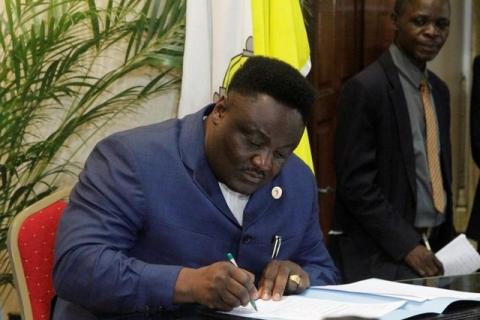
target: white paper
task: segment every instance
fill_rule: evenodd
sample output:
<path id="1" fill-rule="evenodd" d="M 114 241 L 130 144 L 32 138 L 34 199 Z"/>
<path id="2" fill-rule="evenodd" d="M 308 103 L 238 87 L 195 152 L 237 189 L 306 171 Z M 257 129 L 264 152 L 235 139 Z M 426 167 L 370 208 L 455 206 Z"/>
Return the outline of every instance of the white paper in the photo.
<path id="1" fill-rule="evenodd" d="M 372 278 L 348 284 L 316 287 L 311 287 L 313 288 L 343 291 L 394 297 L 406 300 L 421 302 L 432 299 L 439 298 L 453 298 L 467 300 L 480 300 L 480 294 L 439 288 L 401 283 L 397 282 Z"/>
<path id="2" fill-rule="evenodd" d="M 250 306 L 236 308 L 229 312 L 224 312 L 225 314 L 251 318 L 270 319 L 293 320 L 320 320 L 329 317 L 354 316 L 372 318 L 380 317 L 401 307 L 406 301 L 400 301 L 384 303 L 352 303 L 330 300 L 309 298 L 302 296 L 284 296 L 281 301 L 266 300 L 256 300 L 258 311 L 256 311 Z"/>
<path id="3" fill-rule="evenodd" d="M 476 271 L 480 268 L 480 256 L 473 246 L 469 242 L 464 234 L 460 234 L 444 247 L 435 254 L 438 259 L 442 262 L 444 270 L 444 275 L 448 276 L 469 274 Z"/>

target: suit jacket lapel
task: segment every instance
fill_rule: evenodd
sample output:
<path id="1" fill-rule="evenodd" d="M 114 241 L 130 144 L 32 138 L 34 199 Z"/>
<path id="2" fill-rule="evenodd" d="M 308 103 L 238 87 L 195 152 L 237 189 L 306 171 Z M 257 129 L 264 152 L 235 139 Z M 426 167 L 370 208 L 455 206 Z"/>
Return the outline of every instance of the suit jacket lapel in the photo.
<path id="1" fill-rule="evenodd" d="M 390 86 L 389 96 L 391 100 L 396 121 L 397 127 L 399 133 L 401 150 L 408 177 L 409 184 L 412 190 L 415 200 L 416 198 L 416 185 L 415 162 L 413 147 L 413 140 L 408 110 L 404 94 L 399 78 L 397 68 L 394 64 L 389 52 L 387 51 L 381 56 L 379 60 L 384 70 Z"/>
<path id="2" fill-rule="evenodd" d="M 268 183 L 252 194 L 244 211 L 244 220 L 243 222 L 244 228 L 248 228 L 252 224 L 269 209 L 272 204 L 273 200 L 271 193 L 272 183 Z M 273 182 L 274 182 L 278 179 L 274 179 Z"/>
<path id="3" fill-rule="evenodd" d="M 204 151 L 204 124 L 202 118 L 211 112 L 213 105 L 210 105 L 194 114 L 187 116 L 182 119 L 182 123 L 179 134 L 179 151 L 182 159 L 185 165 L 191 172 L 193 180 L 206 196 L 229 220 L 238 225 L 237 221 L 233 215 L 225 201 L 217 180 L 214 175 L 207 161 Z"/>

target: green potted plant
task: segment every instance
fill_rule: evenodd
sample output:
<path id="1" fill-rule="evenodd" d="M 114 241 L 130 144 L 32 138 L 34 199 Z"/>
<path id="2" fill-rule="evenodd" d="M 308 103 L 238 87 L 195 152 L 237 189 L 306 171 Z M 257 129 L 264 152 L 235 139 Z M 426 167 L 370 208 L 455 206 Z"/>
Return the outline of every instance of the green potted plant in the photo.
<path id="1" fill-rule="evenodd" d="M 183 52 L 185 13 L 185 1 L 173 0 L 105 0 L 102 7 L 95 0 L 4 0 L 4 8 L 0 8 L 0 30 L 0 285 L 12 282 L 5 245 L 8 228 L 13 217 L 23 209 L 54 191 L 58 186 L 58 180 L 62 174 L 77 174 L 73 157 L 93 134 L 119 115 L 133 111 L 149 98 L 176 87 L 179 81 Z M 119 84 L 132 73 L 142 72 L 146 68 L 154 68 L 156 75 L 141 85 L 132 85 L 120 88 Z M 98 66 L 113 53 L 118 56 L 119 52 L 123 57 L 113 70 L 101 70 Z M 69 155 L 60 159 L 60 153 Z M 120 45 L 122 50 L 113 50 Z"/>

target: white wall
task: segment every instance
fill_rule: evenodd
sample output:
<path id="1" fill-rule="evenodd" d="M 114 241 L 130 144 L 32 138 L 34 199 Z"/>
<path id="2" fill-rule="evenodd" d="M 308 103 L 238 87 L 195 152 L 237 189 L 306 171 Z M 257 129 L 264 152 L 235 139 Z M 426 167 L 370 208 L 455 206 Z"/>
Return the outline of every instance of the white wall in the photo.
<path id="1" fill-rule="evenodd" d="M 470 202 L 471 198 L 470 181 L 472 177 L 469 167 L 470 157 L 470 149 L 468 131 L 469 92 L 471 73 L 471 13 L 472 7 L 471 0 L 451 0 L 451 18 L 450 35 L 443 49 L 435 59 L 427 66 L 443 79 L 449 87 L 451 96 L 451 129 L 453 172 L 453 184 L 455 212 L 455 224 L 458 231 L 463 231 L 468 220 Z"/>

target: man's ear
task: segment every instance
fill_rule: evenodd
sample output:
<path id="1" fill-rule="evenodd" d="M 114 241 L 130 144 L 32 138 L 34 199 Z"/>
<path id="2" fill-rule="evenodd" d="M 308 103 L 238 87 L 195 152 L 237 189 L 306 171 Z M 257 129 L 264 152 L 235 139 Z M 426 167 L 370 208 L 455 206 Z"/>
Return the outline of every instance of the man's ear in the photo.
<path id="1" fill-rule="evenodd" d="M 210 115 L 212 118 L 213 123 L 216 124 L 223 119 L 226 109 L 226 98 L 225 96 L 221 96 L 217 102 L 216 102 L 214 107 Z"/>

